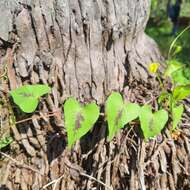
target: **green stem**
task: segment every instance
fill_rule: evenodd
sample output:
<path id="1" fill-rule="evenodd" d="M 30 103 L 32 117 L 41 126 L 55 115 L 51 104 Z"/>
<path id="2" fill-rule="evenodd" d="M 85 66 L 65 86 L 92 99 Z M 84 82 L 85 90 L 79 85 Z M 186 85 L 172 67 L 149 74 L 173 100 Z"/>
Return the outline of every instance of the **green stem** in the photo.
<path id="1" fill-rule="evenodd" d="M 170 58 L 171 52 L 173 48 L 173 47 L 178 39 L 183 35 L 183 33 L 187 31 L 190 27 L 190 25 L 188 25 L 179 35 L 175 38 L 171 44 L 169 49 L 168 56 L 167 56 L 169 60 Z"/>

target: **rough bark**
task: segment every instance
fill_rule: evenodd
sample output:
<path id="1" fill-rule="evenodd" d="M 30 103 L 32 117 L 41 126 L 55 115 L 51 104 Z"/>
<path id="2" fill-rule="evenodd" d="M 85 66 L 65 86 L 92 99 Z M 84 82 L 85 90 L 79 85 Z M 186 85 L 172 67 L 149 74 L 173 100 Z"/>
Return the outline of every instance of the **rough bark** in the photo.
<path id="1" fill-rule="evenodd" d="M 40 83 L 49 84 L 52 88 L 52 92 L 39 106 L 40 113 L 34 112 L 32 121 L 12 127 L 13 136 L 19 145 L 15 158 L 18 162 L 8 159 L 2 170 L 7 171 L 5 176 L 1 176 L 3 183 L 10 189 L 39 189 L 49 182 L 64 174 L 62 178 L 56 185 L 56 189 L 103 189 L 103 186 L 84 175 L 86 173 L 105 183 L 114 189 L 145 189 L 145 185 L 153 190 L 156 183 L 156 189 L 164 189 L 165 182 L 170 184 L 172 190 L 178 181 L 167 171 L 168 161 L 163 150 L 159 148 L 161 144 L 144 144 L 140 138 L 136 138 L 136 132 L 125 131 L 116 138 L 116 142 L 106 143 L 105 139 L 106 133 L 105 127 L 102 123 L 83 139 L 71 150 L 66 149 L 66 140 L 62 115 L 58 114 L 52 119 L 45 117 L 41 119 L 36 119 L 37 115 L 50 111 L 55 112 L 62 109 L 62 105 L 67 97 L 73 96 L 84 102 L 94 100 L 102 106 L 107 96 L 113 90 L 122 91 L 126 85 L 149 83 L 148 78 L 147 65 L 154 61 L 160 61 L 161 57 L 155 43 L 143 32 L 148 21 L 150 0 L 46 0 L 0 0 L 0 35 L 1 57 L 0 65 L 3 69 L 7 68 L 8 82 L 0 83 L 10 90 L 26 83 Z M 145 168 L 145 159 L 155 158 L 154 166 L 150 166 L 151 160 L 148 164 L 147 180 L 144 173 Z M 17 119 L 23 119 L 23 115 L 17 111 Z M 174 157 L 176 152 L 175 145 L 171 145 Z M 183 162 L 188 164 L 188 157 L 183 157 Z M 163 145 L 171 151 L 170 147 L 164 141 Z M 149 155 L 142 155 L 146 153 L 145 149 L 150 150 Z M 137 101 L 137 96 L 133 95 L 133 101 Z M 158 148 L 156 155 L 152 153 Z M 175 169 L 175 177 L 178 177 Z M 143 92 L 148 96 L 150 94 Z"/>
<path id="2" fill-rule="evenodd" d="M 20 79 L 23 80 L 29 79 L 32 83 L 40 82 L 49 83 L 54 86 L 59 83 L 59 88 L 55 87 L 57 94 L 62 101 L 67 97 L 71 95 L 77 97 L 81 100 L 88 99 L 94 99 L 99 103 L 103 103 L 107 94 L 114 90 L 123 90 L 125 76 L 127 79 L 130 74 L 135 78 L 146 81 L 148 75 L 146 68 L 146 64 L 160 58 L 153 42 L 144 33 L 149 11 L 149 1 L 91 1 L 68 1 L 64 0 L 32 1 L 17 1 L 19 0 L 10 1 L 0 0 L 1 17 L 0 38 L 4 42 L 17 43 L 17 47 L 14 53 L 14 65 L 16 73 L 17 85 L 20 85 Z"/>

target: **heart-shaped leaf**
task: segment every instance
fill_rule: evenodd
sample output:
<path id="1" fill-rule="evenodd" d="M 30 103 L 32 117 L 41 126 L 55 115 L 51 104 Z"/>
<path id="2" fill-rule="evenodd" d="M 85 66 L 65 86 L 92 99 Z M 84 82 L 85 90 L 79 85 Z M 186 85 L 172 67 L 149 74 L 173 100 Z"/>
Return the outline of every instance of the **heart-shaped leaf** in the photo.
<path id="1" fill-rule="evenodd" d="M 141 112 L 139 118 L 140 118 L 141 128 L 143 132 L 145 139 L 147 139 L 151 137 L 154 137 L 159 134 L 166 124 L 168 120 L 168 113 L 164 110 L 163 109 L 158 111 L 153 114 L 150 106 L 148 105 L 146 105 L 141 108 Z"/>
<path id="2" fill-rule="evenodd" d="M 140 106 L 136 104 L 131 103 L 125 104 L 123 101 L 122 97 L 119 93 L 113 92 L 108 98 L 106 102 L 106 111 L 105 109 L 108 125 L 109 134 L 108 139 L 109 141 L 112 140 L 112 139 L 120 128 L 123 128 L 126 124 L 135 119 L 139 116 Z"/>
<path id="3" fill-rule="evenodd" d="M 65 127 L 67 131 L 68 139 L 68 146 L 70 149 L 72 145 L 89 131 L 93 126 L 97 120 L 99 116 L 99 107 L 94 103 L 87 104 L 86 106 L 81 106 L 76 99 L 72 98 L 70 98 L 65 102 L 64 107 Z"/>
<path id="4" fill-rule="evenodd" d="M 50 87 L 46 85 L 42 85 L 38 84 L 39 85 L 25 85 L 18 88 L 14 90 L 10 91 L 10 95 L 12 96 L 15 103 L 16 104 L 18 105 L 23 112 L 30 113 L 34 112 L 38 104 L 38 101 L 39 97 L 45 94 L 50 92 Z"/>
<path id="5" fill-rule="evenodd" d="M 177 107 L 173 107 L 172 110 L 172 120 L 173 118 L 172 130 L 175 130 L 176 129 L 178 124 L 181 120 L 183 112 L 184 112 L 184 108 L 183 105 L 181 105 Z"/>

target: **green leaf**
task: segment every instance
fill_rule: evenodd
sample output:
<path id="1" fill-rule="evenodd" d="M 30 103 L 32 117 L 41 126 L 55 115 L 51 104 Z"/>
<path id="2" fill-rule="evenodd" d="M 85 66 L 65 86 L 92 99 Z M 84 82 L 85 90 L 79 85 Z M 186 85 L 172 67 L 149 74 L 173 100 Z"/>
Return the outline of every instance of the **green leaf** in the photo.
<path id="1" fill-rule="evenodd" d="M 13 142 L 13 138 L 9 136 L 1 139 L 0 140 L 0 150 L 5 147 L 12 143 Z"/>
<path id="2" fill-rule="evenodd" d="M 183 105 L 181 105 L 177 107 L 173 107 L 172 112 L 172 120 L 173 118 L 172 130 L 175 130 L 176 129 L 178 124 L 181 120 L 183 112 L 184 112 L 184 108 Z"/>
<path id="3" fill-rule="evenodd" d="M 73 144 L 88 132 L 93 126 L 97 120 L 99 116 L 99 107 L 94 103 L 87 104 L 86 106 L 81 106 L 76 99 L 72 98 L 70 98 L 65 102 L 64 107 L 65 127 L 67 131 L 68 139 L 68 147 L 71 148 Z"/>
<path id="4" fill-rule="evenodd" d="M 125 122 L 124 126 L 125 125 L 130 122 L 134 120 L 139 117 L 140 111 L 141 109 L 139 105 L 134 103 L 127 103 L 124 108 L 125 112 Z"/>
<path id="5" fill-rule="evenodd" d="M 185 85 L 190 84 L 190 68 L 182 68 L 172 73 L 172 78 L 174 82 L 180 85 Z"/>
<path id="6" fill-rule="evenodd" d="M 123 114 L 123 101 L 122 97 L 119 93 L 113 92 L 108 98 L 106 102 L 106 107 L 105 111 L 107 119 L 108 125 L 109 134 L 108 139 L 111 140 L 119 129 L 120 128 L 122 128 L 122 123 L 121 119 Z"/>
<path id="7" fill-rule="evenodd" d="M 141 128 L 143 132 L 144 136 L 146 140 L 151 137 L 154 137 L 159 134 L 166 124 L 168 120 L 168 113 L 164 110 L 163 109 L 158 111 L 153 114 L 150 106 L 148 105 L 146 105 L 141 108 L 141 112 L 139 116 L 141 125 Z"/>
<path id="8" fill-rule="evenodd" d="M 140 109 L 139 105 L 130 103 L 126 104 L 123 101 L 122 97 L 119 93 L 115 92 L 113 92 L 108 98 L 106 102 L 106 107 L 105 111 L 107 119 L 108 125 L 108 129 L 109 133 L 108 138 L 109 142 L 113 138 L 120 128 L 122 128 L 129 122 L 137 118 L 139 114 L 140 110 Z"/>
<path id="9" fill-rule="evenodd" d="M 173 93 L 174 99 L 178 101 L 178 100 L 182 100 L 186 98 L 190 95 L 190 85 L 182 85 L 175 87 Z"/>
<path id="10" fill-rule="evenodd" d="M 10 94 L 13 98 L 13 102 L 14 100 L 15 104 L 19 106 L 22 111 L 26 113 L 30 113 L 34 112 L 38 104 L 38 101 L 39 97 L 45 94 L 50 92 L 50 87 L 46 85 L 42 85 L 38 84 L 39 85 L 27 85 L 21 86 L 21 87 L 14 90 L 10 91 Z"/>
<path id="11" fill-rule="evenodd" d="M 171 74 L 178 70 L 182 68 L 183 66 L 184 65 L 175 59 L 171 59 L 173 60 L 169 60 L 168 63 L 167 61 L 168 65 L 165 71 L 164 76 L 165 77 L 170 77 L 173 75 Z"/>

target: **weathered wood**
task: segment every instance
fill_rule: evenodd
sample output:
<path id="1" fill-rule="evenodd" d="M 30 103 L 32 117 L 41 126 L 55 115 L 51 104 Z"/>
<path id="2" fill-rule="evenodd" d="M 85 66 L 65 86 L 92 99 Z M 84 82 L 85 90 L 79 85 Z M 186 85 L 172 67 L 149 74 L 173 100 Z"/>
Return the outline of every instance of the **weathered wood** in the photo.
<path id="1" fill-rule="evenodd" d="M 38 0 L 30 1 L 21 1 L 17 0 L 11 1 L 2 0 L 0 3 L 0 37 L 4 42 L 14 42 L 18 43 L 18 48 L 15 53 L 15 59 L 14 66 L 16 70 L 17 77 L 22 79 L 29 78 L 34 83 L 41 81 L 55 84 L 59 81 L 60 86 L 57 90 L 62 100 L 71 95 L 77 97 L 82 100 L 87 99 L 94 99 L 99 103 L 103 103 L 107 94 L 114 90 L 122 90 L 124 85 L 124 79 L 129 77 L 129 75 L 137 79 L 146 81 L 148 76 L 146 65 L 154 60 L 159 60 L 160 56 L 156 46 L 152 40 L 143 33 L 148 19 L 150 1 L 142 1 L 119 0 L 115 1 L 101 0 L 94 1 L 74 0 L 54 0 L 42 1 Z"/>

